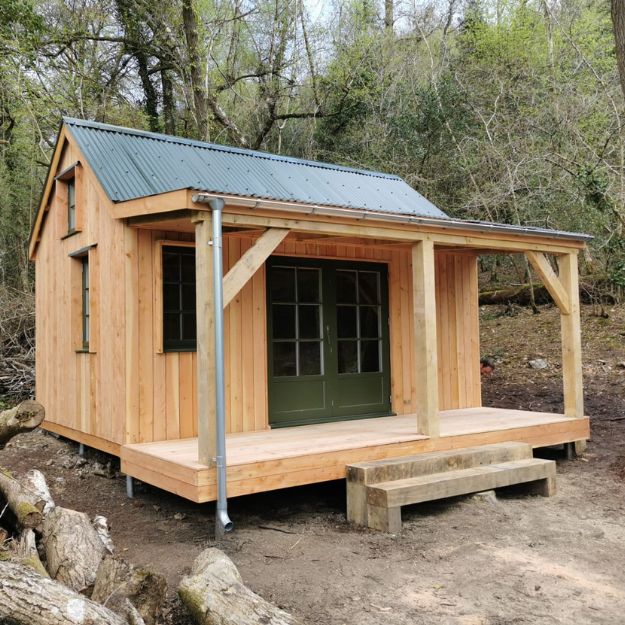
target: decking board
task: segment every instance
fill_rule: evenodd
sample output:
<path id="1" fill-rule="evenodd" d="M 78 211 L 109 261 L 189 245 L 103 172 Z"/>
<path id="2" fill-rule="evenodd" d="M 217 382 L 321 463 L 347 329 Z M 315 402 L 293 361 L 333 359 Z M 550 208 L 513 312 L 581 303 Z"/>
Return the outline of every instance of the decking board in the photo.
<path id="1" fill-rule="evenodd" d="M 574 419 L 558 414 L 489 408 L 471 408 L 441 412 L 441 437 L 433 439 L 416 434 L 416 416 L 408 415 L 313 425 L 249 433 L 230 433 L 227 438 L 228 495 L 235 496 L 343 478 L 346 464 L 363 461 L 509 441 L 522 441 L 537 447 L 585 439 L 590 435 L 588 418 Z M 214 501 L 216 486 L 214 470 L 197 463 L 197 437 L 179 440 L 127 445 L 121 447 L 122 471 L 146 482 L 197 502 Z"/>

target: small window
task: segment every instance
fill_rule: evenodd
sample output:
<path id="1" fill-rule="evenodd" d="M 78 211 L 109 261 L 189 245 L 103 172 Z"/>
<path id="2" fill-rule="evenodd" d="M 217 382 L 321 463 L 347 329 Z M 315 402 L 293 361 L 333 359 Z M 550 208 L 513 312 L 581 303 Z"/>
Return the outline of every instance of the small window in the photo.
<path id="1" fill-rule="evenodd" d="M 89 349 L 90 325 L 89 276 L 89 262 L 88 255 L 86 255 L 81 258 L 82 266 L 82 345 L 83 349 Z"/>
<path id="2" fill-rule="evenodd" d="M 75 182 L 74 178 L 67 181 L 67 210 L 68 232 L 70 233 L 76 231 L 76 205 Z"/>
<path id="3" fill-rule="evenodd" d="M 196 292 L 195 269 L 195 249 L 187 247 L 164 246 L 162 255 L 163 271 L 163 348 L 167 351 L 191 351 L 196 349 Z"/>

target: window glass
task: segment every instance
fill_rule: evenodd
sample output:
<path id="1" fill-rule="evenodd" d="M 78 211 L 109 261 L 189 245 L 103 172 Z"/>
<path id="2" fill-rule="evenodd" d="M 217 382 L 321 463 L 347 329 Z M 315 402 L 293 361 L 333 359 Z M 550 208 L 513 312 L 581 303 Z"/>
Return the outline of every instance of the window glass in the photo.
<path id="1" fill-rule="evenodd" d="M 90 312 L 89 289 L 89 262 L 88 255 L 85 255 L 82 259 L 82 342 L 83 348 L 88 349 L 89 345 L 90 331 Z"/>
<path id="2" fill-rule="evenodd" d="M 300 339 L 312 339 L 320 337 L 320 328 L 319 305 L 300 305 L 298 308 L 299 321 L 298 319 L 298 335 Z"/>
<path id="3" fill-rule="evenodd" d="M 275 342 L 273 346 L 273 370 L 274 376 L 293 376 L 297 374 L 296 359 L 296 343 L 290 341 L 288 342 Z"/>
<path id="4" fill-rule="evenodd" d="M 321 344 L 317 341 L 304 341 L 299 343 L 299 375 L 317 375 L 321 374 Z"/>
<path id="5" fill-rule="evenodd" d="M 336 295 L 337 303 L 357 303 L 357 293 L 356 289 L 357 279 L 357 272 L 353 270 L 336 270 Z"/>
<path id="6" fill-rule="evenodd" d="M 351 373 L 358 373 L 358 341 L 338 341 L 338 371 L 340 374 Z"/>
<path id="7" fill-rule="evenodd" d="M 295 268 L 289 267 L 273 267 L 271 274 L 271 285 L 270 283 L 271 297 L 273 302 L 295 302 L 296 298 L 295 293 Z"/>
<path id="8" fill-rule="evenodd" d="M 76 221 L 75 190 L 75 183 L 73 179 L 68 181 L 67 186 L 67 208 L 68 228 L 68 232 L 73 232 L 76 227 Z"/>
<path id="9" fill-rule="evenodd" d="M 195 248 L 179 246 L 164 246 L 162 258 L 163 286 L 163 348 L 170 351 L 193 349 L 196 347 L 196 296 L 195 273 Z"/>

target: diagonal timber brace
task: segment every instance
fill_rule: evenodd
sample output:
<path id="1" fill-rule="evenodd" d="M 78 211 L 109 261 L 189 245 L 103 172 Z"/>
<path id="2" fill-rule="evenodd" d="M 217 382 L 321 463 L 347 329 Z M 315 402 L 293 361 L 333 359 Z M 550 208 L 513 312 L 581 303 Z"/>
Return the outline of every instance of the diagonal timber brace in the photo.
<path id="1" fill-rule="evenodd" d="M 254 245 L 244 253 L 236 263 L 223 278 L 223 302 L 224 308 L 229 304 L 262 265 L 271 254 L 290 232 L 288 229 L 270 228 L 262 235 L 258 239 Z"/>
<path id="2" fill-rule="evenodd" d="M 525 253 L 529 261 L 536 272 L 541 279 L 562 314 L 566 315 L 570 314 L 571 304 L 569 295 L 566 290 L 560 279 L 556 274 L 544 253 L 533 251 L 526 251 Z"/>

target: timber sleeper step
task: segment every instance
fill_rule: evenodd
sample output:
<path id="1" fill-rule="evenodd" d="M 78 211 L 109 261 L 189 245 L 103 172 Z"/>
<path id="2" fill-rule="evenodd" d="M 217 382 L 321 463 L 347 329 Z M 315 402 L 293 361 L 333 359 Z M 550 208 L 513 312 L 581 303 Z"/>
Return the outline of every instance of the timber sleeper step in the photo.
<path id="1" fill-rule="evenodd" d="M 544 496 L 555 495 L 555 462 L 547 460 L 531 458 L 481 466 L 403 479 L 366 486 L 368 527 L 397 534 L 401 529 L 401 506 L 436 500 L 524 483 L 534 484 L 535 493 Z"/>

